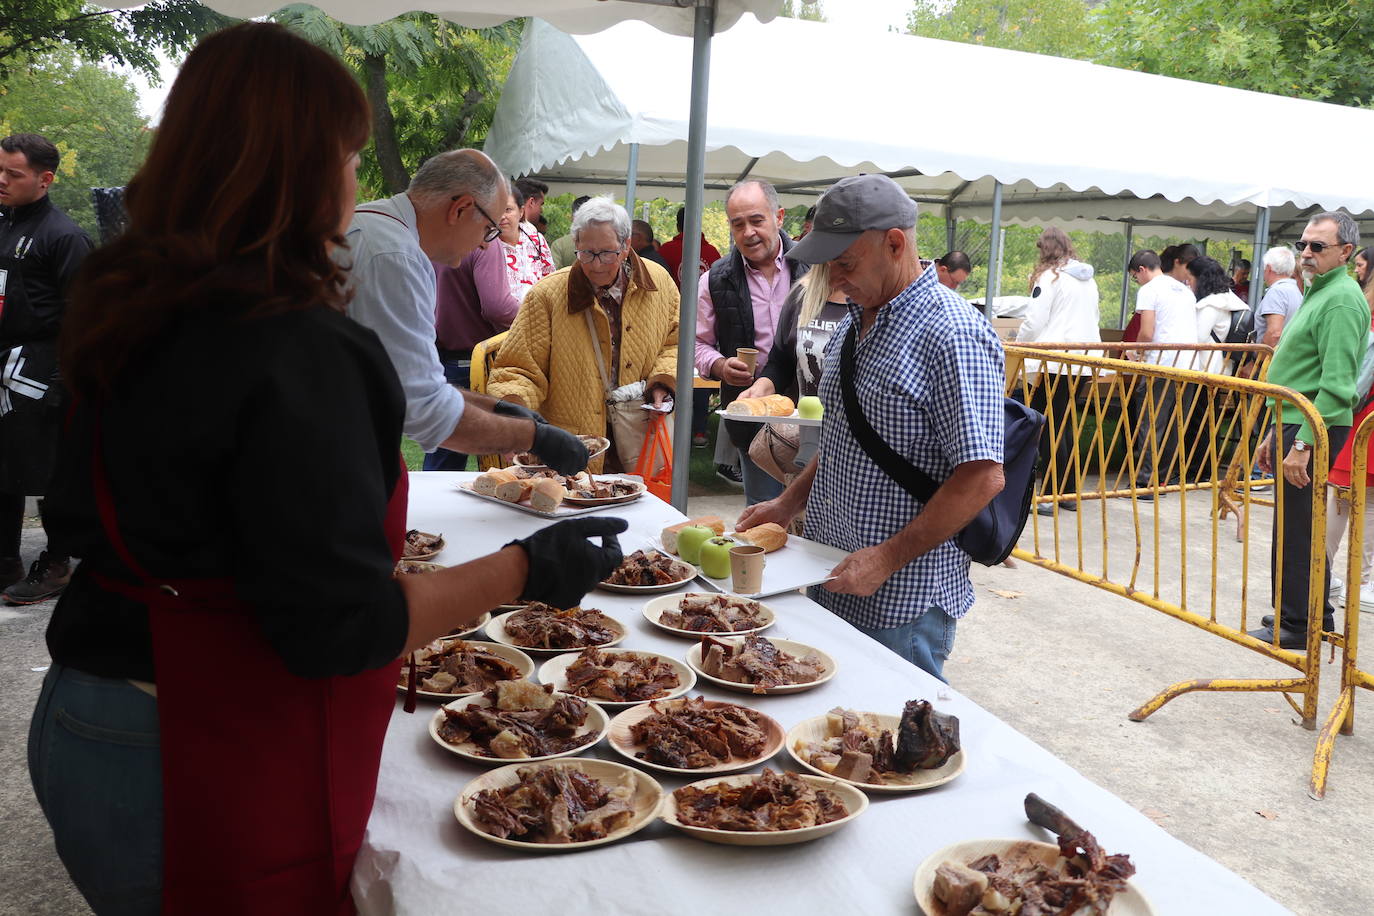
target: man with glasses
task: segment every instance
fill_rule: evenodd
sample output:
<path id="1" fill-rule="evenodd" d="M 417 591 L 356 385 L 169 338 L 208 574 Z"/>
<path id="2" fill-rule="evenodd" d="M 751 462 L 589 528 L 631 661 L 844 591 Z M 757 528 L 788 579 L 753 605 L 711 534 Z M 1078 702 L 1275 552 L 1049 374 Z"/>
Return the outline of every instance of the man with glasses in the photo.
<path id="1" fill-rule="evenodd" d="M 449 385 L 435 345 L 436 281 L 434 263 L 456 267 L 470 251 L 495 239 L 500 231 L 492 215 L 505 200 L 510 186 L 491 160 L 481 151 L 465 149 L 437 154 L 420 167 L 405 193 L 358 206 L 346 236 L 348 245 L 335 251 L 339 262 L 351 265 L 349 315 L 375 332 L 386 349 L 400 379 L 407 404 L 403 432 L 429 453 L 441 446 L 455 452 L 484 454 L 534 451 L 563 474 L 584 469 L 588 453 L 575 436 L 547 424 L 538 415 L 513 405 L 497 405 L 493 399 Z"/>
<path id="2" fill-rule="evenodd" d="M 1359 228 L 1353 219 L 1342 211 L 1319 213 L 1308 223 L 1296 247 L 1306 287 L 1302 306 L 1286 325 L 1266 377 L 1270 383 L 1294 389 L 1311 401 L 1328 433 L 1328 467 L 1349 435 L 1357 393 L 1356 381 L 1371 326 L 1371 311 L 1358 283 L 1348 274 L 1347 263 L 1359 246 Z M 1264 626 L 1249 635 L 1288 649 L 1304 650 L 1308 643 L 1308 600 L 1313 548 L 1311 455 L 1317 437 L 1311 425 L 1291 408 L 1274 421 L 1283 425 L 1266 436 L 1257 453 L 1257 463 L 1263 472 L 1282 472 L 1282 529 L 1276 511 L 1271 554 L 1272 599 L 1280 619 L 1268 615 L 1261 620 Z M 1334 613 L 1329 594 L 1329 577 L 1324 576 L 1322 630 L 1334 630 Z M 1282 570 L 1282 594 L 1278 593 L 1276 578 Z M 1275 556 L 1282 536 L 1282 554 Z"/>
<path id="3" fill-rule="evenodd" d="M 965 252 L 957 250 L 951 250 L 934 261 L 939 281 L 946 288 L 957 291 L 960 285 L 967 280 L 971 272 L 971 261 Z"/>

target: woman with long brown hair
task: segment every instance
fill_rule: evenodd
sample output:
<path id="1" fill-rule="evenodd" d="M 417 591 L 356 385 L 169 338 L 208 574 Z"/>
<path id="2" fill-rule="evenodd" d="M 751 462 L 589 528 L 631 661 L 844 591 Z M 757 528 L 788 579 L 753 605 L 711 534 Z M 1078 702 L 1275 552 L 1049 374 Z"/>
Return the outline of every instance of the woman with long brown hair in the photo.
<path id="1" fill-rule="evenodd" d="M 128 188 L 129 229 L 89 258 L 72 294 L 59 356 L 75 401 L 60 451 L 47 520 L 51 534 L 84 560 L 54 612 L 47 636 L 51 660 L 28 740 L 30 775 L 65 865 L 96 913 L 350 913 L 349 876 L 370 812 L 401 656 L 519 594 L 567 607 L 619 562 L 618 519 L 550 526 L 489 556 L 429 575 L 392 577 L 405 529 L 406 478 L 397 454 L 404 406 L 399 381 L 376 335 L 343 315 L 346 251 L 336 253 L 355 204 L 357 152 L 367 138 L 368 106 L 356 82 L 335 58 L 273 24 L 244 23 L 207 38 L 186 58 L 147 160 Z"/>

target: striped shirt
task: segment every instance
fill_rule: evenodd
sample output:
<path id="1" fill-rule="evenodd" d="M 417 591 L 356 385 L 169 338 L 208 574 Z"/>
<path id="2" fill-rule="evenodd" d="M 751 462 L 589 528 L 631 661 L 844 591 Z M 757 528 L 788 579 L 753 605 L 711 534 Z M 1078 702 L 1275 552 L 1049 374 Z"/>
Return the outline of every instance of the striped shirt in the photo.
<path id="1" fill-rule="evenodd" d="M 935 270 L 926 268 L 916 280 L 877 312 L 874 324 L 855 346 L 855 390 L 870 425 L 899 453 L 937 481 L 948 479 L 957 465 L 975 460 L 1003 461 L 1003 347 L 988 322 L 955 293 L 939 284 Z M 840 381 L 840 351 L 851 326 L 859 323 L 862 309 L 852 304 L 828 345 L 819 393 L 825 408 L 818 467 L 806 510 L 805 536 L 850 552 L 878 544 L 899 532 L 918 515 L 923 506 L 871 460 L 855 438 L 845 417 Z M 869 628 L 890 628 L 906 624 L 937 606 L 956 619 L 966 614 L 974 599 L 968 575 L 970 559 L 951 539 L 911 562 L 891 576 L 872 596 L 843 595 L 815 587 L 810 596 L 845 620 Z"/>

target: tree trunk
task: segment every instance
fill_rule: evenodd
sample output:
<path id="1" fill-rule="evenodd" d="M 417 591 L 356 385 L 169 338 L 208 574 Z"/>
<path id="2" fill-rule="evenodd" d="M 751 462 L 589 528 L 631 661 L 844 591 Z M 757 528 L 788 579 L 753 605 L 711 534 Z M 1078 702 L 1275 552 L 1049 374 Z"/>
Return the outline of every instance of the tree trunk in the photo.
<path id="1" fill-rule="evenodd" d="M 408 188 L 410 178 L 401 159 L 395 131 L 394 119 L 389 106 L 385 54 L 368 54 L 364 57 L 363 66 L 366 79 L 366 92 L 372 113 L 372 130 L 375 149 L 385 188 L 389 194 L 399 194 Z"/>

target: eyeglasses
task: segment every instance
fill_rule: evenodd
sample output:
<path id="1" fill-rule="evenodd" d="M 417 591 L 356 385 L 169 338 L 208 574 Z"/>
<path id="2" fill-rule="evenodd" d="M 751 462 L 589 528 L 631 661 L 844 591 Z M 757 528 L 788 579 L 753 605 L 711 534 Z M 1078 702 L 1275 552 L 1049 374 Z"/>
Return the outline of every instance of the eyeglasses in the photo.
<path id="1" fill-rule="evenodd" d="M 1320 255 L 1326 248 L 1337 248 L 1341 247 L 1341 243 L 1328 243 L 1316 241 L 1299 240 L 1293 243 L 1296 250 L 1300 253 L 1307 249 L 1311 250 L 1313 254 Z"/>
<path id="2" fill-rule="evenodd" d="M 598 251 L 582 250 L 576 250 L 577 259 L 586 265 L 595 262 L 603 264 L 611 264 L 621 254 L 621 250 L 602 250 Z"/>
<path id="3" fill-rule="evenodd" d="M 489 227 L 484 231 L 483 242 L 489 243 L 496 239 L 500 234 L 501 230 L 496 221 L 473 199 L 473 204 L 481 215 L 489 222 Z M 458 195 L 451 198 L 452 201 L 456 201 L 463 195 Z"/>

